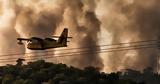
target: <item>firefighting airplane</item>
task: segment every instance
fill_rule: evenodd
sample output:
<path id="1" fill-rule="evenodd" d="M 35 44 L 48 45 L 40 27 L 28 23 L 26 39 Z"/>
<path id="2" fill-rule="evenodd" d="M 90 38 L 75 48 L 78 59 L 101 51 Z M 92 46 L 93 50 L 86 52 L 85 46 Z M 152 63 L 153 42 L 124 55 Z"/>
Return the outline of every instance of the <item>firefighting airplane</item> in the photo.
<path id="1" fill-rule="evenodd" d="M 64 29 L 60 36 L 59 37 L 57 36 L 52 36 L 59 39 L 57 40 L 56 40 L 52 38 L 46 38 L 44 39 L 36 37 L 32 37 L 28 39 L 24 38 L 17 38 L 19 46 L 20 45 L 24 44 L 23 43 L 22 41 L 27 41 L 27 48 L 33 50 L 43 50 L 52 48 L 67 47 L 67 41 L 68 43 L 67 38 L 71 38 L 73 37 L 68 37 L 68 30 L 69 29 L 65 28 Z"/>

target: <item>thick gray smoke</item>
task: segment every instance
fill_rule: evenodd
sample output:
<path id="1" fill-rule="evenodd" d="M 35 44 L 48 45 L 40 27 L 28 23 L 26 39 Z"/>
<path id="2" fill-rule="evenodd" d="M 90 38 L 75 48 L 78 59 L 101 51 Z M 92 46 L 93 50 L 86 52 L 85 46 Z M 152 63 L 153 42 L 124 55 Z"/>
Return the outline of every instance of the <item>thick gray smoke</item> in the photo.
<path id="1" fill-rule="evenodd" d="M 16 31 L 14 28 L 16 23 L 15 24 L 16 20 L 16 3 L 14 1 L 10 1 L 10 2 L 6 0 L 1 0 L 0 3 L 1 4 L 0 9 L 0 55 L 7 55 L 9 53 L 11 54 L 16 53 L 20 53 L 24 52 L 24 46 L 21 46 L 21 47 L 17 45 L 16 40 L 17 37 L 19 37 L 19 33 L 18 35 Z M 10 56 L 11 57 L 7 56 L 1 56 L 0 59 L 6 59 L 6 60 L 4 60 L 5 62 L 8 58 L 13 58 Z M 1 65 L 5 64 L 7 62 L 3 63 L 3 61 L 1 60 L 1 64 L 0 62 Z"/>
<path id="2" fill-rule="evenodd" d="M 94 47 L 98 45 L 97 41 L 98 39 L 97 35 L 100 30 L 100 22 L 97 18 L 95 13 L 96 3 L 95 1 L 91 0 L 71 0 L 66 2 L 66 0 L 49 0 L 45 2 L 43 2 L 43 0 L 36 1 L 38 0 L 31 0 L 26 3 L 28 3 L 25 7 L 23 2 L 19 2 L 19 11 L 17 15 L 16 24 L 16 30 L 20 35 L 22 37 L 29 37 L 33 36 L 44 37 L 49 37 L 53 35 L 56 30 L 60 30 L 57 32 L 61 32 L 62 28 L 59 27 L 65 27 L 67 26 L 72 33 L 71 36 L 73 35 L 74 36 L 72 42 L 76 41 L 75 42 L 77 45 L 77 47 L 84 47 L 89 46 L 92 50 L 92 52 L 100 49 L 98 48 Z M 101 68 L 103 68 L 103 64 L 101 58 L 97 55 L 99 54 L 89 55 L 84 55 L 84 54 L 79 56 L 67 59 L 61 59 L 65 63 L 81 68 L 88 66 L 93 66 Z M 79 40 L 77 38 L 78 36 Z"/>
<path id="3" fill-rule="evenodd" d="M 94 53 L 94 51 L 102 49 L 95 47 L 98 45 L 111 43 L 128 42 L 143 40 L 154 39 L 159 39 L 160 35 L 159 31 L 160 31 L 159 24 L 160 20 L 159 0 L 147 0 L 149 1 L 143 0 L 0 0 L 0 41 L 1 39 L 0 46 L 0 54 L 7 54 L 9 50 L 12 50 L 11 53 L 26 52 L 32 52 L 27 49 L 23 46 L 19 47 L 16 43 L 16 37 L 24 37 L 26 38 L 34 36 L 45 38 L 45 37 L 49 37 L 56 34 L 57 36 L 62 31 L 64 27 L 69 27 L 69 35 L 73 37 L 73 38 L 69 44 L 69 48 L 72 47 L 87 47 L 91 49 L 90 53 Z M 156 56 L 160 56 L 157 49 L 151 48 L 153 49 L 133 50 L 121 52 L 117 52 L 109 53 L 101 55 L 97 54 L 84 54 L 78 55 L 74 57 L 68 57 L 53 59 L 49 61 L 57 62 L 58 61 L 81 68 L 88 66 L 93 66 L 98 67 L 102 69 L 103 67 L 106 72 L 119 70 L 129 68 L 141 70 L 147 67 L 153 67 L 155 70 L 158 61 Z M 100 41 L 98 40 L 102 40 L 102 44 Z M 42 50 L 37 52 L 43 52 Z M 54 53 L 60 53 L 55 51 Z M 44 52 L 43 54 L 49 54 Z"/>
<path id="4" fill-rule="evenodd" d="M 159 39 L 160 33 L 160 24 L 159 26 L 160 19 L 160 15 L 159 4 L 159 0 L 148 0 L 150 1 L 142 0 L 120 0 L 122 1 L 114 0 L 102 0 L 101 2 L 101 6 L 99 7 L 106 8 L 106 10 L 105 12 L 101 11 L 106 16 L 101 16 L 102 25 L 105 26 L 106 30 L 110 32 L 111 32 L 112 40 L 111 44 L 112 43 L 126 42 L 130 42 L 139 40 L 158 39 Z M 159 50 L 152 48 L 153 49 L 134 50 L 126 52 L 127 51 L 121 52 L 115 52 L 110 54 L 108 58 L 109 59 L 107 63 L 111 70 L 112 71 L 120 70 L 121 69 L 130 68 L 134 69 L 141 70 L 147 67 L 151 67 L 155 69 L 157 69 L 157 64 L 159 59 L 157 59 L 157 56 L 159 56 Z"/>
<path id="5" fill-rule="evenodd" d="M 146 2 L 146 5 L 143 6 L 143 5 L 145 1 L 143 0 L 143 2 L 138 2 L 138 1 L 133 4 L 137 4 L 137 6 L 135 12 L 135 17 L 134 15 L 132 19 L 134 20 L 133 23 L 135 25 L 136 25 L 137 30 L 135 30 L 139 32 L 139 38 L 142 39 L 159 39 L 160 35 L 160 23 L 159 25 L 160 19 L 160 11 L 159 9 L 160 7 L 158 3 L 160 2 L 159 0 L 154 0 Z M 142 66 L 144 67 L 151 67 L 155 69 L 157 69 L 157 64 L 159 60 L 160 59 L 157 59 L 159 55 L 159 50 L 154 49 L 150 49 L 148 50 L 139 52 L 139 59 L 140 63 L 142 63 L 144 62 L 140 59 L 146 59 L 146 63 L 143 64 L 147 64 Z"/>
<path id="6" fill-rule="evenodd" d="M 70 27 L 73 28 L 76 34 L 75 38 L 77 38 L 77 37 L 81 40 L 75 39 L 76 40 L 79 47 L 89 47 L 89 49 L 91 49 L 90 53 L 94 51 L 98 50 L 100 49 L 95 46 L 98 45 L 97 41 L 98 41 L 97 37 L 98 33 L 100 30 L 100 22 L 97 18 L 95 14 L 96 2 L 93 0 L 88 0 L 80 1 L 82 0 L 77 1 L 73 0 L 72 3 L 68 3 L 68 9 L 66 13 L 67 16 L 69 12 L 72 15 L 69 15 L 68 19 L 67 18 L 66 22 L 70 22 L 70 21 L 73 23 L 68 23 L 65 25 L 69 24 L 73 25 Z M 101 58 L 97 55 L 99 54 L 89 54 L 85 55 L 83 54 L 82 56 L 78 56 L 74 59 L 73 59 L 76 65 L 81 67 L 92 66 L 98 67 L 101 68 L 103 67 L 103 64 Z M 72 11 L 75 10 L 77 11 Z M 80 60 L 75 60 L 78 59 Z"/>

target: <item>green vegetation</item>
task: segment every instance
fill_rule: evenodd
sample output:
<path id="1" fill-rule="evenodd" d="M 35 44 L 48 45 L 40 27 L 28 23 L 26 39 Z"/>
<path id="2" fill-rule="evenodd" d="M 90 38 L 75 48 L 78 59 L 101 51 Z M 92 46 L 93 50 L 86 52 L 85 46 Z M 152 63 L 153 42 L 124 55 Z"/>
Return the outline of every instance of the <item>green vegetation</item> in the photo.
<path id="1" fill-rule="evenodd" d="M 120 72 L 115 73 L 107 74 L 103 72 L 99 72 L 98 69 L 97 69 L 93 67 L 87 67 L 83 70 L 78 69 L 73 67 L 68 67 L 67 65 L 63 64 L 55 64 L 47 62 L 46 62 L 43 60 L 39 60 L 34 62 L 30 62 L 26 65 L 22 65 L 22 62 L 24 60 L 18 61 L 17 60 L 17 65 L 8 65 L 0 67 L 0 80 L 1 84 L 146 84 L 140 81 L 139 82 L 135 82 L 130 79 L 124 78 L 128 76 L 129 75 L 125 75 L 125 77 L 122 76 Z"/>

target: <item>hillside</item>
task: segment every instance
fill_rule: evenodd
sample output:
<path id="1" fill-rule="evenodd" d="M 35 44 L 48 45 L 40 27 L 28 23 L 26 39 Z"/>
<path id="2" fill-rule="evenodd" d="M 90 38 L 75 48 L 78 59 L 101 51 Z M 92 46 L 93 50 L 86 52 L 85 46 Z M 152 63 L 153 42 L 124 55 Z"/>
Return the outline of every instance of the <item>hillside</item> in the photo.
<path id="1" fill-rule="evenodd" d="M 112 73 L 108 74 L 103 72 L 99 72 L 98 69 L 97 69 L 93 67 L 87 67 L 83 70 L 78 69 L 71 66 L 68 66 L 64 64 L 55 64 L 47 62 L 46 62 L 43 60 L 37 60 L 39 61 L 31 62 L 30 62 L 26 65 L 22 65 L 22 61 L 17 61 L 17 64 L 15 65 L 11 65 L 1 66 L 0 69 L 0 80 L 1 84 L 147 84 L 143 82 L 142 82 L 144 73 L 143 75 L 142 73 L 131 70 L 128 70 L 128 72 L 123 73 L 122 72 Z M 152 75 L 152 78 L 156 78 L 155 77 L 160 79 L 160 76 L 157 74 L 149 73 L 149 75 Z M 140 79 L 137 77 L 141 77 L 142 79 L 142 80 L 137 80 L 132 78 L 136 78 Z M 158 80 L 157 83 L 154 81 L 155 82 L 151 84 L 158 84 Z M 147 76 L 148 75 L 144 76 L 147 77 Z M 146 72 L 147 74 L 147 69 Z M 132 75 L 131 73 L 132 71 Z"/>

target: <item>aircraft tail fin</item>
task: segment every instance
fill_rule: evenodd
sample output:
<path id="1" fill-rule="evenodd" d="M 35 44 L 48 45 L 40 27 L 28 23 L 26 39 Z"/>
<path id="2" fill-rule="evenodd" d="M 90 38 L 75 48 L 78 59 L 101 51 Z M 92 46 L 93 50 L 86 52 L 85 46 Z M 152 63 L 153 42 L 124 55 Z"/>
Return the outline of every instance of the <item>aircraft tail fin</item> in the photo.
<path id="1" fill-rule="evenodd" d="M 67 42 L 68 32 L 68 28 L 64 28 L 64 29 L 59 38 L 58 39 L 58 43 L 64 45 L 62 46 L 67 46 Z"/>

